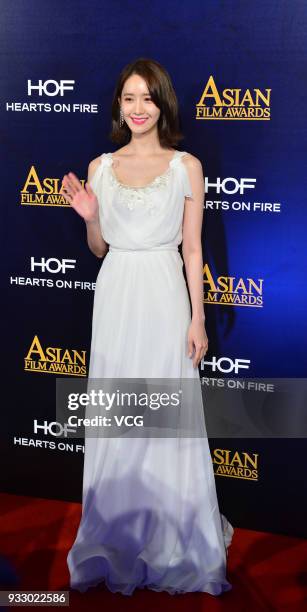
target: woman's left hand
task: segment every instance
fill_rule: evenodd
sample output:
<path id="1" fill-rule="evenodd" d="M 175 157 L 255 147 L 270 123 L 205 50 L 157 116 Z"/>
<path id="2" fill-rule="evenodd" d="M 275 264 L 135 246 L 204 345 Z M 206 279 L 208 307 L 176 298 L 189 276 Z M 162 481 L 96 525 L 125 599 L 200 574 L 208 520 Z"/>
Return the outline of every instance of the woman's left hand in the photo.
<path id="1" fill-rule="evenodd" d="M 193 362 L 193 367 L 196 368 L 207 351 L 208 349 L 208 339 L 205 328 L 205 322 L 201 320 L 193 320 L 193 317 L 188 331 L 188 356 L 192 357 L 194 351 Z"/>

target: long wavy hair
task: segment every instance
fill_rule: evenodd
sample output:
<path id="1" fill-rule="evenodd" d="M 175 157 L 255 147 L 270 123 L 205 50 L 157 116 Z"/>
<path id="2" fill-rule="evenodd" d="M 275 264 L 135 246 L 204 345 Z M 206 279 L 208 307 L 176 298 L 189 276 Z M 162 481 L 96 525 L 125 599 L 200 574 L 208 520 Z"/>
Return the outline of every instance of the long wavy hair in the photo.
<path id="1" fill-rule="evenodd" d="M 146 81 L 149 92 L 154 103 L 161 110 L 157 126 L 159 139 L 161 146 L 167 148 L 177 146 L 178 142 L 184 138 L 180 128 L 179 110 L 177 97 L 172 84 L 171 79 L 166 69 L 158 62 L 154 60 L 141 57 L 126 65 L 122 70 L 119 76 L 114 92 L 111 109 L 112 123 L 112 127 L 109 137 L 113 142 L 124 145 L 130 141 L 131 137 L 131 131 L 126 122 L 120 127 L 120 106 L 118 100 L 121 96 L 123 87 L 126 81 L 131 75 L 136 74 L 140 76 Z"/>

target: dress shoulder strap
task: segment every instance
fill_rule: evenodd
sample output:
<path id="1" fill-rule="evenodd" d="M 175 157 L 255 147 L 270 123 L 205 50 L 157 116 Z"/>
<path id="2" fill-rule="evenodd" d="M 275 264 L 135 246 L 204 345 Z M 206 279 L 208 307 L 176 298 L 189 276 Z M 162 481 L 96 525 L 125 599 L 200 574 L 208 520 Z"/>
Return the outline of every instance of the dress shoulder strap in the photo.
<path id="1" fill-rule="evenodd" d="M 177 149 L 176 153 L 178 158 L 180 159 L 185 155 L 188 153 L 185 151 L 178 151 Z"/>
<path id="2" fill-rule="evenodd" d="M 186 151 L 181 151 L 177 150 L 175 154 L 175 159 L 181 160 L 184 156 L 188 154 Z"/>
<path id="3" fill-rule="evenodd" d="M 193 194 L 190 181 L 189 175 L 187 169 L 185 165 L 182 161 L 183 157 L 188 154 L 187 153 L 186 151 L 179 151 L 177 150 L 174 156 L 173 161 L 173 162 L 179 166 L 181 172 L 182 180 L 182 184 L 183 188 L 184 196 L 189 198 L 193 198 Z"/>
<path id="4" fill-rule="evenodd" d="M 101 156 L 101 161 L 102 165 L 110 165 L 113 161 L 112 157 L 112 153 L 110 152 L 106 152 L 108 153 L 103 153 Z"/>
<path id="5" fill-rule="evenodd" d="M 112 162 L 112 154 L 110 153 L 102 153 L 99 158 L 99 162 L 93 175 L 89 181 L 89 183 L 93 190 L 96 195 L 97 195 L 98 187 L 100 181 L 101 175 L 102 177 L 104 167 L 111 164 Z"/>

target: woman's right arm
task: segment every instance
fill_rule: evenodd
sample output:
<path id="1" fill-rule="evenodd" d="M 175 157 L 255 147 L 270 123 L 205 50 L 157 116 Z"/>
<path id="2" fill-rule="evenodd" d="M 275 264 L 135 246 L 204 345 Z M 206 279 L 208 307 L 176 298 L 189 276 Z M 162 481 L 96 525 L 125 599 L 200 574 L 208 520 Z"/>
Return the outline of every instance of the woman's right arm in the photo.
<path id="1" fill-rule="evenodd" d="M 96 195 L 89 182 L 93 176 L 101 160 L 100 156 L 89 163 L 88 170 L 88 176 L 87 181 L 83 186 L 76 175 L 72 172 L 64 175 L 62 183 L 65 197 L 72 207 L 85 221 L 87 233 L 87 242 L 90 249 L 97 257 L 102 258 L 108 250 L 108 245 L 102 237 L 99 219 L 99 204 Z"/>
<path id="2" fill-rule="evenodd" d="M 105 256 L 108 250 L 108 245 L 103 238 L 101 234 L 100 224 L 99 219 L 99 209 L 97 206 L 97 210 L 93 217 L 94 218 L 85 219 L 87 235 L 87 241 L 89 248 L 97 257 L 102 258 Z M 88 177 L 87 179 L 88 185 L 95 172 L 98 166 L 101 161 L 99 157 L 90 162 L 88 168 Z"/>

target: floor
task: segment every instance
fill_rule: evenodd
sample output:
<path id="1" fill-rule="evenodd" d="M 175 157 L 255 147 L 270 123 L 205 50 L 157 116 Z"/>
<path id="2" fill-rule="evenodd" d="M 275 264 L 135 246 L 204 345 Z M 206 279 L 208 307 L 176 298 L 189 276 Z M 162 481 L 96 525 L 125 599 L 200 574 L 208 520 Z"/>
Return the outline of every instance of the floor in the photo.
<path id="1" fill-rule="evenodd" d="M 67 553 L 74 540 L 81 514 L 81 504 L 7 494 L 0 494 L 1 511 L 0 532 L 1 543 L 0 556 L 0 590 L 34 590 L 69 590 L 69 609 L 77 612 L 88 608 L 108 610 L 109 605 L 118 611 L 149 612 L 159 610 L 205 612 L 254 612 L 271 611 L 307 612 L 307 540 L 236 528 L 228 556 L 228 579 L 232 585 L 232 590 L 217 597 L 204 593 L 190 593 L 182 595 L 172 595 L 139 589 L 131 596 L 110 593 L 103 585 L 93 588 L 82 594 L 69 589 L 69 576 L 66 561 Z"/>

